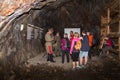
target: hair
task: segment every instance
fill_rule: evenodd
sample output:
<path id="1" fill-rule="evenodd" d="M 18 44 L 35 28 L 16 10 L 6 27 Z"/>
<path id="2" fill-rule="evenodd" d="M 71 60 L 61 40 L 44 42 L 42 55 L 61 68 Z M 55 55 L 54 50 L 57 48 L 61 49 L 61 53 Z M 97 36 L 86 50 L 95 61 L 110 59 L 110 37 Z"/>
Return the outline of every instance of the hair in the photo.
<path id="1" fill-rule="evenodd" d="M 48 31 L 53 31 L 53 28 L 49 28 Z"/>
<path id="2" fill-rule="evenodd" d="M 87 31 L 83 30 L 82 33 L 86 34 L 86 32 Z"/>
<path id="3" fill-rule="evenodd" d="M 64 35 L 69 35 L 66 33 L 64 33 Z"/>
<path id="4" fill-rule="evenodd" d="M 75 32 L 74 35 L 75 37 L 79 37 L 79 33 L 77 32 Z"/>
<path id="5" fill-rule="evenodd" d="M 70 33 L 73 33 L 73 31 L 70 31 Z"/>

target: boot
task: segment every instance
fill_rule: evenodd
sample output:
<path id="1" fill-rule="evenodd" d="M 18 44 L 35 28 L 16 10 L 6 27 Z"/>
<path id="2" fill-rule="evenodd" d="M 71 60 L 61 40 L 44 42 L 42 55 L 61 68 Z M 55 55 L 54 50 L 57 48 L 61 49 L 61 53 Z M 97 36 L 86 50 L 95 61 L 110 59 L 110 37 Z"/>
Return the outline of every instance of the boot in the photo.
<path id="1" fill-rule="evenodd" d="M 53 55 L 51 54 L 50 54 L 50 62 L 56 63 L 55 62 L 53 59 Z"/>
<path id="2" fill-rule="evenodd" d="M 48 52 L 47 61 L 50 61 L 50 54 Z"/>

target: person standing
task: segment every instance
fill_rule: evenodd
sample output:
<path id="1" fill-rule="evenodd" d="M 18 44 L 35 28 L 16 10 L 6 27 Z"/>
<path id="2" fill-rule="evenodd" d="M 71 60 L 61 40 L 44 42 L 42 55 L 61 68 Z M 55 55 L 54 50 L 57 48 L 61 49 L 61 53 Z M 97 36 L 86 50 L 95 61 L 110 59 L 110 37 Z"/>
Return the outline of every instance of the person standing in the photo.
<path id="1" fill-rule="evenodd" d="M 52 30 L 53 29 L 48 29 L 48 31 L 45 36 L 45 39 L 46 43 L 45 44 L 47 53 L 48 53 L 47 61 L 54 62 L 55 62 L 53 59 L 53 49 L 52 46 L 53 48 L 53 43 L 52 43 L 54 39 L 54 37 L 50 35 L 53 33 Z"/>
<path id="2" fill-rule="evenodd" d="M 55 48 L 54 52 L 56 55 L 56 57 L 61 55 L 60 42 L 61 39 L 60 38 L 59 32 L 57 32 L 55 37 L 55 41 L 54 50 Z"/>
<path id="3" fill-rule="evenodd" d="M 109 50 L 112 49 L 112 41 L 110 37 L 108 36 L 106 36 L 105 39 L 104 46 L 102 50 L 103 51 L 103 55 L 108 55 L 109 54 Z"/>
<path id="4" fill-rule="evenodd" d="M 72 61 L 73 67 L 73 69 L 77 67 L 78 69 L 79 67 L 79 61 L 78 57 L 79 59 L 79 54 L 81 47 L 81 42 L 79 36 L 79 35 L 76 31 L 74 34 L 74 37 L 71 44 L 70 52 L 72 59 L 73 63 Z"/>
<path id="5" fill-rule="evenodd" d="M 61 45 L 62 55 L 62 63 L 64 63 L 64 58 L 66 54 L 67 61 L 69 64 L 69 45 L 70 43 L 68 38 L 68 34 L 66 33 L 65 32 L 64 37 L 61 41 Z"/>
<path id="6" fill-rule="evenodd" d="M 89 60 L 90 59 L 92 58 L 91 53 L 91 49 L 93 45 L 93 34 L 92 36 L 91 32 L 87 32 L 88 39 L 89 43 L 90 49 L 88 53 Z"/>
<path id="7" fill-rule="evenodd" d="M 74 35 L 73 31 L 70 31 L 70 46 L 72 43 L 73 38 L 74 40 Z"/>
<path id="8" fill-rule="evenodd" d="M 89 43 L 88 37 L 85 31 L 82 31 L 83 38 L 82 39 L 82 43 L 81 50 L 79 55 L 80 59 L 80 68 L 85 67 L 84 65 L 86 65 L 88 61 L 88 53 L 90 48 Z M 84 59 L 85 59 L 85 60 L 84 61 Z"/>

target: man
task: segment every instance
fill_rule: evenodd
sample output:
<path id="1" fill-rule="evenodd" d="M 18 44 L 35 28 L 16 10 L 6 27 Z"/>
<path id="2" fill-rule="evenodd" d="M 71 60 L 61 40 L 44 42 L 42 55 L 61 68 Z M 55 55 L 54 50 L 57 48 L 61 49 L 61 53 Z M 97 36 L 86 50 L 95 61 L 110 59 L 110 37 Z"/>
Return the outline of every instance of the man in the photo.
<path id="1" fill-rule="evenodd" d="M 45 36 L 45 39 L 46 43 L 45 43 L 47 54 L 48 52 L 48 56 L 47 61 L 54 62 L 55 62 L 53 59 L 53 47 L 52 49 L 53 45 L 52 43 L 54 39 L 54 38 L 55 37 L 51 36 L 53 32 L 54 31 L 50 28 L 49 30 L 48 28 L 48 31 Z"/>
<path id="2" fill-rule="evenodd" d="M 89 45 L 88 37 L 85 31 L 82 31 L 82 33 L 83 37 L 81 42 L 82 42 L 81 50 L 79 55 L 80 59 L 80 68 L 84 67 L 84 65 L 86 65 L 88 61 L 88 53 L 90 48 Z M 85 59 L 85 60 L 84 61 L 84 59 Z"/>
<path id="3" fill-rule="evenodd" d="M 56 57 L 61 55 L 61 52 L 60 45 L 61 47 L 60 42 L 61 39 L 60 38 L 59 32 L 57 32 L 55 37 L 55 41 L 54 48 L 55 49 L 54 52 L 56 55 Z"/>
<path id="4" fill-rule="evenodd" d="M 92 36 L 91 32 L 87 32 L 87 34 L 89 42 L 90 49 L 88 53 L 88 56 L 90 60 L 92 56 L 91 55 L 91 48 L 93 45 L 93 34 Z"/>
<path id="5" fill-rule="evenodd" d="M 112 41 L 108 35 L 106 38 L 105 36 L 105 39 L 104 46 L 102 50 L 104 55 L 107 54 L 109 54 L 108 50 L 109 51 L 111 48 L 112 50 Z M 107 52 L 107 53 L 106 54 L 106 52 Z"/>

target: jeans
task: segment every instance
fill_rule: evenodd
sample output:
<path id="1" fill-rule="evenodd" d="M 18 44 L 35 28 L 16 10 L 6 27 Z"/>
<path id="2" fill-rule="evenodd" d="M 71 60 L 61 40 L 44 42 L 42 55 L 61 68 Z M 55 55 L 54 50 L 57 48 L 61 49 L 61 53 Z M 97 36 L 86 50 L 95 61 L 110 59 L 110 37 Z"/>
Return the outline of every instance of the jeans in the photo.
<path id="1" fill-rule="evenodd" d="M 48 53 L 47 61 L 51 61 L 52 63 L 53 59 L 53 55 Z"/>
<path id="2" fill-rule="evenodd" d="M 88 57 L 88 51 L 80 51 L 79 57 L 81 58 L 86 57 Z"/>
<path id="3" fill-rule="evenodd" d="M 69 51 L 62 50 L 62 63 L 64 63 L 64 58 L 66 54 L 67 62 L 69 62 Z"/>

